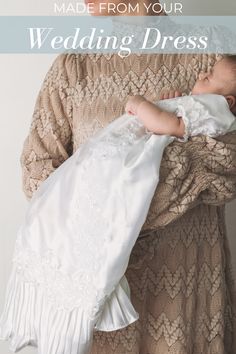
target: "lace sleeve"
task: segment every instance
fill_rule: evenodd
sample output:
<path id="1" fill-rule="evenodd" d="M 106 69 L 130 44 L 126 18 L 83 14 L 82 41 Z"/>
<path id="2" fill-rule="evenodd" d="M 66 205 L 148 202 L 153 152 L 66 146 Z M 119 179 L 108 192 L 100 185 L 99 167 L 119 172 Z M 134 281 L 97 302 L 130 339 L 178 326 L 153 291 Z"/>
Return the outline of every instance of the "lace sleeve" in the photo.
<path id="1" fill-rule="evenodd" d="M 183 99 L 176 102 L 179 102 L 176 110 L 176 114 L 183 119 L 185 126 L 185 133 L 183 138 L 177 140 L 182 141 L 187 141 L 190 136 L 205 135 L 211 137 L 216 137 L 220 135 L 223 135 L 228 132 L 236 129 L 236 120 L 234 115 L 230 112 L 227 101 L 223 96 L 214 94 L 203 94 L 205 95 L 187 96 L 181 98 Z"/>
<path id="2" fill-rule="evenodd" d="M 68 57 L 64 54 L 57 57 L 47 74 L 43 83 L 37 99 L 30 127 L 29 133 L 24 142 L 23 149 L 20 158 L 22 168 L 23 184 L 23 190 L 27 198 L 30 199 L 41 183 L 45 179 L 61 164 L 72 154 L 72 135 L 70 118 L 71 114 L 70 95 L 68 94 L 70 89 L 67 70 L 68 64 Z"/>

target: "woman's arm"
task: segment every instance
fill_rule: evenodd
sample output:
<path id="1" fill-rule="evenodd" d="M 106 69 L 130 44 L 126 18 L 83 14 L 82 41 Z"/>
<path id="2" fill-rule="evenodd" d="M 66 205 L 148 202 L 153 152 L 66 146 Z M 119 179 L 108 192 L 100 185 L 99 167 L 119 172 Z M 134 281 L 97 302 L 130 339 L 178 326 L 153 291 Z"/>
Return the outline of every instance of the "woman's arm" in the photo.
<path id="1" fill-rule="evenodd" d="M 152 201 L 148 217 L 142 230 L 155 229 L 159 227 L 163 227 L 179 218 L 190 209 L 195 207 L 202 203 L 217 206 L 222 205 L 236 198 L 236 131 L 216 138 L 211 138 L 203 135 L 192 137 L 185 143 L 175 141 L 165 149 L 160 169 L 160 181 Z"/>
<path id="2" fill-rule="evenodd" d="M 69 87 L 68 72 L 70 58 L 63 54 L 57 57 L 47 74 L 43 83 L 37 99 L 29 132 L 24 142 L 23 148 L 20 159 L 22 168 L 23 186 L 23 190 L 27 198 L 30 199 L 43 181 L 60 165 L 72 154 L 72 137 L 70 112 L 72 112 L 66 91 Z"/>
<path id="3" fill-rule="evenodd" d="M 185 131 L 185 127 L 184 123 L 182 119 L 177 117 L 174 113 L 167 112 L 161 109 L 156 105 L 142 97 L 137 95 L 138 96 L 133 96 L 128 99 L 126 106 L 126 112 L 132 114 L 137 115 L 147 129 L 152 132 L 156 134 L 168 135 L 175 136 L 180 138 L 184 136 Z"/>

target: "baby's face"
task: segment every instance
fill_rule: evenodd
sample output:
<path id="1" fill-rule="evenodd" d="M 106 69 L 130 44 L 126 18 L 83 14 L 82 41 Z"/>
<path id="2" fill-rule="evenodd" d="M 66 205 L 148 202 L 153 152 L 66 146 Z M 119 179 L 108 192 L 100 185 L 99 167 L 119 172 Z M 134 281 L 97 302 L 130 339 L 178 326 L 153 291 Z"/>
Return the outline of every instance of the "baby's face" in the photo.
<path id="1" fill-rule="evenodd" d="M 203 94 L 210 93 L 214 94 L 227 95 L 231 94 L 231 89 L 233 85 L 233 77 L 232 66 L 227 59 L 222 59 L 215 64 L 210 72 L 204 73 L 200 73 L 199 77 L 194 86 L 192 90 L 192 94 Z"/>

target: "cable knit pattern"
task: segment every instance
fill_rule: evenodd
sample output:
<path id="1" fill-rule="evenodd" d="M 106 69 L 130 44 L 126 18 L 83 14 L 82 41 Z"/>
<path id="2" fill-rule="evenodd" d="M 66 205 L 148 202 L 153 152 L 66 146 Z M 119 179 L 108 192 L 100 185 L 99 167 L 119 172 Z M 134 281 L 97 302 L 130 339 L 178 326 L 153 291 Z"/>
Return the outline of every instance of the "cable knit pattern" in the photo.
<path id="1" fill-rule="evenodd" d="M 95 332 L 91 354 L 231 354 L 236 352 L 235 288 L 231 277 L 230 258 L 224 223 L 224 203 L 236 197 L 236 132 L 217 138 L 213 138 L 201 136 L 193 137 L 186 143 L 176 141 L 167 147 L 164 154 L 160 172 L 160 182 L 152 202 L 148 216 L 138 240 L 132 252 L 126 275 L 131 288 L 132 302 L 140 315 L 140 319 L 126 328 L 112 332 Z M 57 58 L 48 72 L 40 90 L 28 135 L 24 143 L 21 159 L 23 178 L 23 189 L 29 200 L 41 183 L 89 137 L 123 113 L 127 95 L 141 94 L 150 100 L 156 101 L 163 90 L 171 88 L 178 89 L 188 93 L 191 89 L 200 70 L 208 69 L 214 64 L 216 57 L 212 55 L 132 55 L 122 59 L 117 55 L 107 54 L 62 54 Z"/>

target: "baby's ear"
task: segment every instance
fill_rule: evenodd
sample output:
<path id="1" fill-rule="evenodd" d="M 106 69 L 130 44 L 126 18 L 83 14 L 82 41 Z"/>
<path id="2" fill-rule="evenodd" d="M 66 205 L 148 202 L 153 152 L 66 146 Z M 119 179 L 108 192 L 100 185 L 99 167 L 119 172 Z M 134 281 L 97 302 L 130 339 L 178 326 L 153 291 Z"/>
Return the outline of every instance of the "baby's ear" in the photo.
<path id="1" fill-rule="evenodd" d="M 226 99 L 229 105 L 229 107 L 231 111 L 235 110 L 236 104 L 236 100 L 235 96 L 231 95 L 227 95 L 229 96 L 226 96 Z"/>

